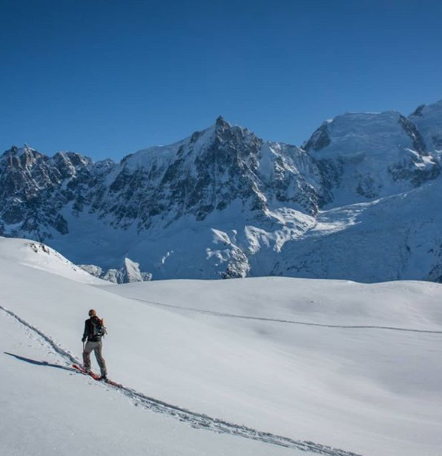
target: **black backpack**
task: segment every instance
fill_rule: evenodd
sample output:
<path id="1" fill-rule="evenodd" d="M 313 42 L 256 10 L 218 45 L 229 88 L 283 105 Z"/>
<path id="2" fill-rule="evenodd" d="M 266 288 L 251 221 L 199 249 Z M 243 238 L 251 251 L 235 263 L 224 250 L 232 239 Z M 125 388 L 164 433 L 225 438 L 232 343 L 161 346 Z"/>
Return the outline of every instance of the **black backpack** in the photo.
<path id="1" fill-rule="evenodd" d="M 104 320 L 97 317 L 90 319 L 90 337 L 93 338 L 97 338 L 97 339 L 102 337 L 107 333 L 106 329 L 104 325 Z"/>

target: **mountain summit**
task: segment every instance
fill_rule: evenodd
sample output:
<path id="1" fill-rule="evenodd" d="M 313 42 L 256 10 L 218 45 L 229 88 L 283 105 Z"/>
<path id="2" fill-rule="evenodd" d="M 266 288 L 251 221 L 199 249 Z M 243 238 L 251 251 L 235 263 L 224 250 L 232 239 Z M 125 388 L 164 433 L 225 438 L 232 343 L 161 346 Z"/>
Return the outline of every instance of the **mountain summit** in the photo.
<path id="1" fill-rule="evenodd" d="M 137 277 L 168 278 L 220 278 L 271 275 L 350 279 L 368 282 L 402 278 L 440 280 L 437 271 L 442 270 L 437 204 L 440 181 L 442 130 L 442 107 L 440 103 L 420 107 L 408 118 L 396 112 L 358 114 L 348 113 L 323 123 L 301 147 L 263 140 L 247 129 L 230 124 L 220 116 L 212 126 L 172 145 L 151 147 L 127 156 L 119 163 L 108 160 L 97 162 L 74 152 L 59 152 L 51 158 L 27 146 L 13 147 L 0 158 L 0 235 L 31 238 L 49 244 L 77 263 L 93 265 L 90 270 L 118 269 L 128 259 L 139 266 Z M 379 250 L 379 267 L 373 264 L 373 253 Z M 418 241 L 424 235 L 425 243 Z"/>

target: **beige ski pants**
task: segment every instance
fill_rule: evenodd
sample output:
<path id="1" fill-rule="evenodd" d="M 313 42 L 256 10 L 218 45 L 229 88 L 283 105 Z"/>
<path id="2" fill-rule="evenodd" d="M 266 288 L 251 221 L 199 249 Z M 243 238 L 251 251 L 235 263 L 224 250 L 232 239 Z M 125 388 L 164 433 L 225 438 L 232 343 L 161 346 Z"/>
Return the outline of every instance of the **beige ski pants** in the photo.
<path id="1" fill-rule="evenodd" d="M 90 371 L 91 367 L 91 360 L 90 355 L 93 350 L 100 369 L 102 377 L 107 375 L 107 370 L 105 361 L 102 355 L 102 342 L 100 341 L 98 342 L 88 341 L 85 346 L 83 353 L 83 367 L 85 371 Z"/>

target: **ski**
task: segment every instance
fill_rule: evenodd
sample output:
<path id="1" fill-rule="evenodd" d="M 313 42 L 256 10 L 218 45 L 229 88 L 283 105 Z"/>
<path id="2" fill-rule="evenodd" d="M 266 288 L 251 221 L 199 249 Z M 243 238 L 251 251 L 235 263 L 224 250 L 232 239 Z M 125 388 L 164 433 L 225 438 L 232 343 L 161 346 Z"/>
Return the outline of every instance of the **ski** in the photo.
<path id="1" fill-rule="evenodd" d="M 88 372 L 88 373 L 83 370 L 83 368 L 75 364 L 71 365 L 75 370 L 84 375 L 87 375 L 97 381 L 102 381 L 105 383 L 118 388 L 123 388 L 123 385 L 108 379 L 106 380 L 101 380 L 100 376 L 92 372 Z"/>
<path id="2" fill-rule="evenodd" d="M 124 388 L 123 385 L 113 381 L 114 380 L 110 380 L 108 379 L 104 381 L 107 384 L 113 386 L 117 388 Z"/>
<path id="3" fill-rule="evenodd" d="M 85 375 L 87 375 L 94 379 L 98 381 L 100 378 L 101 377 L 92 372 L 85 372 L 82 367 L 79 366 L 75 364 L 73 364 L 72 367 L 77 371 Z"/>

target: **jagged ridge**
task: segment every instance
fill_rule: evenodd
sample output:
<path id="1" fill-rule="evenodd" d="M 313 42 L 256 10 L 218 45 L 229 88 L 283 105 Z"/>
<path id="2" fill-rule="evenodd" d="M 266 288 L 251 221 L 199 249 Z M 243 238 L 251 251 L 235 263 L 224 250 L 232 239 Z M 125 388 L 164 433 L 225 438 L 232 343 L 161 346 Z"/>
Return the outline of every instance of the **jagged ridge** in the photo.
<path id="1" fill-rule="evenodd" d="M 274 274 L 319 277 L 336 276 L 336 269 L 328 267 L 315 268 L 289 264 L 299 253 L 290 247 L 294 242 L 308 253 L 313 239 L 320 235 L 326 253 L 333 236 L 317 224 L 325 211 L 347 205 L 371 202 L 398 194 L 408 194 L 440 177 L 439 134 L 442 139 L 442 103 L 419 108 L 408 119 L 395 111 L 378 114 L 346 114 L 325 122 L 301 148 L 281 143 L 264 141 L 245 128 L 231 125 L 220 116 L 213 126 L 170 146 L 152 147 L 127 156 L 118 164 L 110 160 L 95 163 L 90 159 L 74 152 L 60 152 L 50 158 L 27 146 L 10 148 L 0 159 L 0 235 L 32 238 L 52 245 L 76 262 L 98 264 L 99 276 L 106 275 L 102 269 L 114 269 L 127 257 L 133 258 L 147 274 L 141 277 L 166 278 L 211 278 Z M 420 280 L 438 267 L 428 259 L 428 269 Z M 374 279 L 351 273 L 346 277 L 369 281 Z M 344 218 L 340 221 L 347 230 L 353 221 Z M 391 277 L 380 274 L 375 280 L 387 280 Z M 395 271 L 396 277 L 402 277 L 400 271 Z"/>

